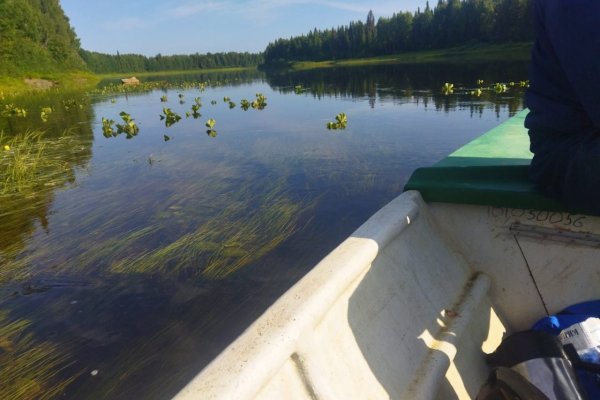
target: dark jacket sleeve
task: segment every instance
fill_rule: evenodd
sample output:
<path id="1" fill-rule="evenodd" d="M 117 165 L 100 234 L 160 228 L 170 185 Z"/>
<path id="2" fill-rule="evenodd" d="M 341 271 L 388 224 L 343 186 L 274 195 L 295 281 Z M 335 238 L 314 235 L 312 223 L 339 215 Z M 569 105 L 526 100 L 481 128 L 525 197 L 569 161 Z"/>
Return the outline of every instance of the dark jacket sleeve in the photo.
<path id="1" fill-rule="evenodd" d="M 527 94 L 527 104 L 531 111 L 525 125 L 531 129 L 545 129 L 576 134 L 578 130 L 600 129 L 600 0 L 536 0 L 534 4 L 534 23 L 536 34 L 536 40 L 532 53 L 532 63 L 530 77 L 530 87 Z"/>

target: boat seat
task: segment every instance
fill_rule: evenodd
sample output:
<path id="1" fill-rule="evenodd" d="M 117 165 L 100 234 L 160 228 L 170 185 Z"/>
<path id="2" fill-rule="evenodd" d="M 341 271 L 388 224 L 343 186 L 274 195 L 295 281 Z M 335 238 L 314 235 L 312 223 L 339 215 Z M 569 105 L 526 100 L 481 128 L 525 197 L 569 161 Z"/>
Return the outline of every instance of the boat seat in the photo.
<path id="1" fill-rule="evenodd" d="M 557 201 L 540 194 L 528 179 L 528 169 L 533 155 L 529 150 L 529 137 L 523 122 L 529 110 L 523 110 L 508 120 L 461 148 L 431 167 L 416 169 L 403 190 L 418 190 L 427 202 L 461 203 L 465 204 L 562 212 L 573 212 Z"/>
<path id="2" fill-rule="evenodd" d="M 449 166 L 443 165 L 417 169 L 413 174 L 404 189 L 419 191 L 424 199 L 429 202 L 437 202 L 456 203 L 525 209 L 529 209 L 553 211 L 568 211 L 564 205 L 537 192 L 528 178 L 528 165 L 509 165 L 500 163 L 496 165 L 477 165 Z"/>

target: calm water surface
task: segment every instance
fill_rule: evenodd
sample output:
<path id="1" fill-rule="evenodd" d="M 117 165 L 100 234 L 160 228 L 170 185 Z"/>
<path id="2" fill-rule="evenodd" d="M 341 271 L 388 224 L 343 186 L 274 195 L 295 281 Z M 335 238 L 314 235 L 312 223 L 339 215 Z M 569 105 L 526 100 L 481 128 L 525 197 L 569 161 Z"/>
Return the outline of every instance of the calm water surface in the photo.
<path id="1" fill-rule="evenodd" d="M 399 194 L 414 168 L 433 163 L 523 108 L 522 89 L 511 87 L 503 94 L 486 89 L 480 98 L 469 93 L 478 78 L 490 83 L 524 80 L 527 76 L 525 64 L 463 65 L 429 65 L 334 69 L 289 73 L 250 72 L 216 76 L 189 76 L 169 78 L 213 82 L 203 92 L 196 88 L 159 90 L 125 95 L 55 94 L 11 101 L 29 110 L 27 118 L 0 117 L 0 166 L 0 354 L 0 390 L 5 398 L 128 399 L 132 398 L 161 399 L 172 396 L 254 320 L 261 312 L 380 207 Z M 141 128 L 135 138 L 103 137 L 101 117 L 120 121 L 119 112 L 127 111 Z M 47 131 L 40 139 L 29 138 L 5 151 L 2 146 L 32 128 Z M 256 92 L 267 96 L 267 108 L 241 110 L 240 99 L 254 100 Z M 182 115 L 182 120 L 168 129 L 159 117 L 164 106 Z M 346 130 L 329 131 L 325 125 L 343 111 L 349 120 Z M 201 98 L 200 118 L 185 118 L 197 96 Z M 207 136 L 205 122 L 215 118 L 216 137 Z M 440 89 L 446 81 L 460 89 L 446 96 Z M 54 110 L 43 123 L 38 111 L 48 105 Z M 15 165 L 15 151 L 28 166 L 25 173 Z M 232 110 L 223 98 L 228 97 L 237 104 Z"/>

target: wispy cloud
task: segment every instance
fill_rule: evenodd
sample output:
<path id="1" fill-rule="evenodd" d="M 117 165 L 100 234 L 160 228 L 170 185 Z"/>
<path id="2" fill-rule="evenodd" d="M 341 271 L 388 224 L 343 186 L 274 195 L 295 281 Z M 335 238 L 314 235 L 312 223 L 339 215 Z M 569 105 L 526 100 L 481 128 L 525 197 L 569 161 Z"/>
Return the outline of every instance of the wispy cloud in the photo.
<path id="1" fill-rule="evenodd" d="M 179 18 L 187 17 L 202 13 L 209 11 L 222 10 L 228 10 L 233 9 L 234 3 L 230 1 L 208 1 L 210 2 L 194 3 L 186 3 L 175 7 L 171 9 L 168 13 L 172 16 Z"/>

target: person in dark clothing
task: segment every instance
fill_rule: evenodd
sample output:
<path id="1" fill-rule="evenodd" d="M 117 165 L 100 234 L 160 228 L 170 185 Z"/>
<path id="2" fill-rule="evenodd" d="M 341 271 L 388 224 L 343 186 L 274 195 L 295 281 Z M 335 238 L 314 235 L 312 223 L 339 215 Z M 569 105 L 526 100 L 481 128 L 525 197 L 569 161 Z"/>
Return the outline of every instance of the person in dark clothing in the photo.
<path id="1" fill-rule="evenodd" d="M 534 155 L 530 168 L 530 178 L 541 192 L 562 202 L 567 206 L 578 211 L 600 214 L 600 0 L 534 0 L 534 19 L 536 39 L 532 53 L 532 62 L 530 74 L 530 86 L 526 95 L 526 102 L 530 111 L 524 123 L 529 130 L 531 144 L 530 148 Z"/>

